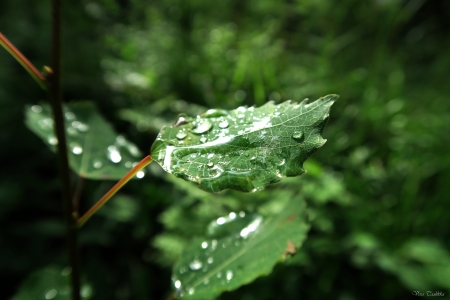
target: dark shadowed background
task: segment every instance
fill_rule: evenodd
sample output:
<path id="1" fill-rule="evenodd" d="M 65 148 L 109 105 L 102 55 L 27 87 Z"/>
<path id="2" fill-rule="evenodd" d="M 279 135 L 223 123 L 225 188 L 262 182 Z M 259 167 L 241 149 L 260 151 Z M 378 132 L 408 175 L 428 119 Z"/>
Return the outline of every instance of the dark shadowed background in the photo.
<path id="1" fill-rule="evenodd" d="M 224 293 L 220 299 L 404 299 L 412 296 L 412 291 L 441 291 L 450 294 L 450 195 L 450 140 L 448 122 L 450 118 L 450 0 L 320 0 L 258 0 L 190 1 L 84 0 L 63 2 L 63 63 L 64 97 L 66 101 L 92 100 L 112 126 L 147 154 L 161 126 L 173 123 L 179 113 L 197 114 L 214 107 L 232 109 L 242 105 L 261 105 L 268 101 L 315 99 L 333 92 L 342 96 L 332 108 L 330 121 L 323 135 L 329 142 L 304 165 L 309 173 L 288 182 L 276 184 L 256 196 L 226 191 L 219 197 L 199 190 L 195 185 L 165 174 L 158 165 L 152 164 L 144 178 L 131 182 L 84 227 L 80 236 L 85 294 L 95 299 L 166 299 L 172 291 L 171 267 L 191 239 L 202 234 L 206 222 L 227 212 L 233 201 L 248 201 L 249 197 L 255 197 L 254 209 L 267 192 L 283 197 L 283 191 L 294 188 L 307 201 L 312 226 L 304 245 L 292 259 L 275 267 L 273 273 L 235 291 Z M 56 157 L 23 123 L 25 106 L 46 101 L 46 95 L 19 64 L 4 50 L 0 48 L 0 298 L 8 299 L 27 287 L 22 285 L 32 273 L 65 268 L 64 235 Z M 1 0 L 0 5 L 0 30 L 39 68 L 50 63 L 50 1 Z M 81 211 L 85 211 L 113 185 L 113 181 L 87 181 L 82 192 Z M 52 299 L 47 292 L 32 299 Z"/>

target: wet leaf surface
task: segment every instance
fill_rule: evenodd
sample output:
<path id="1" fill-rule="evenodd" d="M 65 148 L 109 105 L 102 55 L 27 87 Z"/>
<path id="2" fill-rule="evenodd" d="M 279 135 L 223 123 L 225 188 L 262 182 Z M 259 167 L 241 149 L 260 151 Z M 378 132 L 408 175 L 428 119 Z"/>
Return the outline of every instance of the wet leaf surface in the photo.
<path id="1" fill-rule="evenodd" d="M 198 183 L 201 189 L 212 192 L 218 192 L 225 189 L 232 189 L 248 192 L 263 190 L 269 184 L 280 181 L 284 177 L 304 174 L 303 162 L 323 145 L 327 141 L 322 138 L 321 134 L 327 122 L 331 105 L 336 101 L 338 95 L 329 95 L 310 103 L 303 101 L 298 104 L 289 101 L 276 105 L 271 101 L 258 108 L 252 107 L 242 107 L 229 111 L 217 109 L 211 109 L 196 118 L 181 114 L 174 125 L 163 127 L 152 147 L 152 156 L 166 171 L 186 180 Z"/>
<path id="2" fill-rule="evenodd" d="M 197 239 L 190 244 L 174 267 L 172 278 L 177 297 L 192 299 L 213 299 L 222 292 L 234 290 L 244 284 L 248 284 L 258 277 L 270 273 L 275 264 L 285 258 L 287 247 L 294 250 L 289 253 L 293 255 L 305 239 L 309 227 L 306 216 L 304 203 L 296 197 L 287 202 L 279 213 L 269 216 L 264 216 L 256 214 L 247 214 L 243 212 L 233 212 L 228 215 L 215 220 L 216 227 L 225 226 L 229 231 L 226 236 L 221 232 L 219 238 L 208 237 L 204 239 Z M 234 222 L 241 227 L 230 226 Z M 242 226 L 243 220 L 248 221 Z"/>
<path id="3" fill-rule="evenodd" d="M 128 141 L 122 136 L 116 134 L 111 126 L 97 111 L 92 103 L 86 102 L 69 103 L 64 108 L 67 144 L 69 153 L 69 163 L 72 170 L 81 176 L 91 179 L 109 179 L 116 180 L 120 179 L 141 159 L 142 155 L 136 146 Z M 55 152 L 58 141 L 54 132 L 54 123 L 49 105 L 34 105 L 25 109 L 26 125 L 36 134 Z M 139 177 L 143 177 L 144 173 L 138 173 Z"/>

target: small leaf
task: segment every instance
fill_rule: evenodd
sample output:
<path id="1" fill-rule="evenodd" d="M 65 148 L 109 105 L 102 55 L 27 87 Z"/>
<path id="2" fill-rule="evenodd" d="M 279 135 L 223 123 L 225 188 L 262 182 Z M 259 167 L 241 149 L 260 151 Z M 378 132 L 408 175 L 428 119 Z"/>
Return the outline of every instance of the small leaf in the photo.
<path id="1" fill-rule="evenodd" d="M 111 126 L 107 122 L 97 111 L 92 103 L 87 102 L 67 104 L 64 109 L 65 117 L 66 136 L 69 154 L 69 164 L 73 171 L 83 177 L 91 179 L 107 179 L 116 180 L 120 179 L 132 168 L 134 163 L 137 163 L 142 155 L 136 146 L 128 141 L 122 136 L 116 134 Z M 54 134 L 54 124 L 50 107 L 47 105 L 26 107 L 26 125 L 36 134 L 55 152 L 58 141 Z"/>
<path id="2" fill-rule="evenodd" d="M 212 192 L 218 192 L 225 189 L 232 189 L 248 192 L 258 191 L 286 176 L 297 176 L 304 173 L 303 162 L 327 141 L 320 136 L 328 120 L 330 107 L 339 96 L 329 95 L 309 104 L 306 100 L 298 104 L 288 101 L 278 105 L 269 102 L 261 107 L 240 107 L 232 111 L 218 110 L 210 110 L 193 119 L 182 114 L 174 125 L 163 127 L 152 147 L 152 156 L 166 171 L 186 180 L 198 183 L 201 189 Z"/>
<path id="3" fill-rule="evenodd" d="M 19 288 L 17 293 L 10 300 L 48 299 L 59 300 L 71 300 L 70 274 L 71 272 L 70 266 L 62 269 L 55 266 L 50 266 L 32 273 Z M 90 299 L 93 293 L 91 286 L 87 284 L 83 284 L 80 293 L 82 299 Z"/>
<path id="4" fill-rule="evenodd" d="M 231 220 L 235 220 L 239 225 L 241 219 L 245 219 L 247 214 L 243 212 L 230 214 L 215 221 L 219 226 L 221 224 L 231 229 L 229 235 L 218 238 L 198 239 L 191 243 L 174 267 L 172 278 L 178 297 L 192 299 L 212 299 L 224 291 L 230 291 L 250 282 L 262 275 L 269 274 L 276 263 L 285 258 L 286 248 L 287 246 L 291 255 L 300 246 L 306 237 L 308 228 L 304 202 L 294 198 L 287 202 L 281 211 L 277 214 L 267 217 L 260 215 L 253 214 L 248 223 L 236 230 L 235 226 L 230 226 Z"/>

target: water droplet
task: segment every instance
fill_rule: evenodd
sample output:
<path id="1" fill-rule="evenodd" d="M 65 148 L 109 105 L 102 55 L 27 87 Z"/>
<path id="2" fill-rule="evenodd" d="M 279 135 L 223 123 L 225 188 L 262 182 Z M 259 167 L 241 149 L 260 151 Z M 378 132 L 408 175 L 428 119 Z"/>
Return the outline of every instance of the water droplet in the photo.
<path id="1" fill-rule="evenodd" d="M 77 135 L 77 133 L 76 129 L 72 127 L 68 127 L 67 130 L 68 134 L 72 136 L 75 135 Z"/>
<path id="2" fill-rule="evenodd" d="M 115 146 L 112 145 L 108 147 L 109 155 L 110 160 L 114 163 L 116 163 L 120 162 L 122 158 L 119 152 Z"/>
<path id="3" fill-rule="evenodd" d="M 241 230 L 240 235 L 243 238 L 247 238 L 249 234 L 255 231 L 259 226 L 262 222 L 262 217 L 257 217 L 256 219 L 252 221 L 249 225 Z"/>
<path id="4" fill-rule="evenodd" d="M 189 123 L 189 122 L 186 116 L 185 115 L 181 115 L 179 116 L 178 117 L 178 118 L 176 122 L 172 127 L 178 127 L 185 124 Z"/>
<path id="5" fill-rule="evenodd" d="M 216 222 L 218 225 L 221 225 L 225 223 L 226 221 L 227 220 L 223 217 L 221 217 L 217 219 Z"/>
<path id="6" fill-rule="evenodd" d="M 51 145 L 56 145 L 58 144 L 58 140 L 57 138 L 53 136 L 49 136 L 48 139 L 48 143 Z"/>
<path id="7" fill-rule="evenodd" d="M 209 278 L 207 278 L 202 282 L 206 285 L 209 283 Z"/>
<path id="8" fill-rule="evenodd" d="M 125 161 L 125 167 L 130 168 L 134 167 L 133 166 L 132 162 L 131 161 L 127 161 L 126 163 Z"/>
<path id="9" fill-rule="evenodd" d="M 177 138 L 181 140 L 182 139 L 184 139 L 187 135 L 187 134 L 184 130 L 180 130 L 176 135 Z"/>
<path id="10" fill-rule="evenodd" d="M 201 261 L 200 262 L 197 258 L 193 260 L 189 265 L 190 269 L 193 270 L 199 270 L 202 266 L 203 265 Z"/>
<path id="11" fill-rule="evenodd" d="M 81 132 L 85 132 L 89 130 L 88 125 L 82 123 L 78 121 L 73 121 L 71 124 L 73 128 L 77 129 Z"/>
<path id="12" fill-rule="evenodd" d="M 116 140 L 117 144 L 122 146 L 126 144 L 126 140 L 125 139 L 122 135 L 120 135 L 116 137 Z"/>
<path id="13" fill-rule="evenodd" d="M 186 272 L 186 268 L 185 267 L 181 267 L 183 268 L 180 268 L 179 272 L 181 273 L 179 274 L 184 274 Z"/>
<path id="14" fill-rule="evenodd" d="M 214 260 L 213 257 L 209 257 L 207 260 L 208 264 L 212 264 Z"/>
<path id="15" fill-rule="evenodd" d="M 223 273 L 219 272 L 217 274 L 217 278 L 221 278 L 222 274 Z"/>
<path id="16" fill-rule="evenodd" d="M 93 166 L 95 169 L 100 169 L 103 165 L 103 164 L 100 160 L 96 159 L 95 161 L 94 159 Z"/>
<path id="17" fill-rule="evenodd" d="M 236 218 L 236 213 L 232 212 L 230 213 L 229 214 L 229 218 L 232 220 Z"/>
<path id="18" fill-rule="evenodd" d="M 128 149 L 131 155 L 132 154 L 134 156 L 139 156 L 140 154 L 140 153 L 137 147 L 131 144 L 129 144 L 128 147 Z"/>
<path id="19" fill-rule="evenodd" d="M 52 289 L 48 291 L 47 292 L 45 295 L 45 299 L 53 299 L 57 294 L 57 293 L 56 289 Z"/>
<path id="20" fill-rule="evenodd" d="M 174 283 L 174 285 L 176 289 L 180 289 L 181 287 L 181 281 L 180 280 L 176 280 Z"/>
<path id="21" fill-rule="evenodd" d="M 228 121 L 226 120 L 221 121 L 218 125 L 220 128 L 224 129 L 228 127 L 229 125 Z"/>
<path id="22" fill-rule="evenodd" d="M 75 119 L 75 114 L 71 112 L 66 112 L 65 114 L 65 118 L 68 120 L 72 120 Z"/>
<path id="23" fill-rule="evenodd" d="M 83 151 L 82 147 L 78 144 L 78 143 L 74 142 L 70 144 L 70 146 L 72 150 L 72 152 L 76 155 L 80 155 Z"/>
<path id="24" fill-rule="evenodd" d="M 207 138 L 203 136 L 203 137 L 200 138 L 200 142 L 203 143 L 205 143 L 207 140 Z"/>
<path id="25" fill-rule="evenodd" d="M 233 276 L 233 272 L 231 270 L 227 270 L 229 271 L 226 271 L 226 277 L 228 283 L 232 278 Z"/>
<path id="26" fill-rule="evenodd" d="M 301 141 L 303 137 L 303 132 L 299 131 L 295 131 L 292 136 L 293 139 L 297 141 Z"/>
<path id="27" fill-rule="evenodd" d="M 144 171 L 139 171 L 136 175 L 137 178 L 143 178 L 145 175 Z"/>
<path id="28" fill-rule="evenodd" d="M 211 159 L 210 158 L 214 157 L 214 153 L 210 153 L 207 157 L 207 158 Z"/>
<path id="29" fill-rule="evenodd" d="M 209 167 L 213 167 L 214 165 L 215 164 L 211 161 L 208 161 L 207 166 Z"/>
<path id="30" fill-rule="evenodd" d="M 188 290 L 188 294 L 191 295 L 193 294 L 195 290 L 193 289 L 195 288 L 189 288 Z"/>
<path id="31" fill-rule="evenodd" d="M 208 244 L 205 240 L 204 242 L 202 242 L 201 246 L 204 250 L 205 249 L 208 247 Z"/>
<path id="32" fill-rule="evenodd" d="M 245 217 L 245 213 L 246 212 L 242 211 L 240 213 L 239 211 L 239 215 L 241 218 Z"/>
<path id="33" fill-rule="evenodd" d="M 31 108 L 32 111 L 36 113 L 38 113 L 42 112 L 42 107 L 38 105 L 33 105 Z"/>
<path id="34" fill-rule="evenodd" d="M 196 125 L 191 131 L 197 134 L 202 134 L 206 132 L 212 128 L 212 123 L 206 120 L 202 120 L 197 122 Z"/>
<path id="35" fill-rule="evenodd" d="M 284 165 L 286 161 L 284 160 L 286 159 L 282 159 L 278 165 L 280 166 Z"/>
<path id="36" fill-rule="evenodd" d="M 213 239 L 215 240 L 212 240 L 211 245 L 211 250 L 213 250 L 213 252 L 216 248 L 217 244 L 217 240 Z"/>

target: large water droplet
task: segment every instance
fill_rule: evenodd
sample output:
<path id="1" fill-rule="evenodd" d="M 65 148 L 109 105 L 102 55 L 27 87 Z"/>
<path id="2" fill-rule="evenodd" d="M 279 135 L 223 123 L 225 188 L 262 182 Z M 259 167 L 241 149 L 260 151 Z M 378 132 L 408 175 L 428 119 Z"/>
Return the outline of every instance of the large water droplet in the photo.
<path id="1" fill-rule="evenodd" d="M 113 163 L 117 163 L 121 161 L 122 157 L 121 157 L 120 153 L 115 146 L 112 145 L 108 147 L 108 149 L 109 155 L 108 155 L 110 159 Z"/>
<path id="2" fill-rule="evenodd" d="M 190 269 L 193 270 L 199 270 L 202 266 L 203 265 L 201 261 L 200 262 L 197 258 L 193 260 L 189 265 Z"/>
<path id="3" fill-rule="evenodd" d="M 202 134 L 206 132 L 212 128 L 212 123 L 207 120 L 201 120 L 197 122 L 196 125 L 191 131 L 197 134 Z"/>
<path id="4" fill-rule="evenodd" d="M 302 131 L 295 131 L 292 136 L 293 139 L 297 141 L 301 141 L 302 140 L 304 135 Z"/>
<path id="5" fill-rule="evenodd" d="M 83 151 L 82 147 L 78 144 L 78 143 L 74 142 L 70 144 L 70 146 L 72 150 L 73 153 L 77 155 L 80 155 Z"/>
<path id="6" fill-rule="evenodd" d="M 226 279 L 228 283 L 232 278 L 233 276 L 233 272 L 231 270 L 227 270 L 229 271 L 226 271 Z"/>
<path id="7" fill-rule="evenodd" d="M 221 121 L 218 125 L 220 128 L 224 129 L 228 127 L 229 125 L 228 121 L 226 120 Z"/>
<path id="8" fill-rule="evenodd" d="M 57 138 L 53 136 L 49 136 L 48 139 L 48 143 L 51 145 L 56 145 L 58 144 L 58 140 Z"/>
<path id="9" fill-rule="evenodd" d="M 42 107 L 38 105 L 33 105 L 31 108 L 32 111 L 36 113 L 38 113 L 42 112 Z"/>
<path id="10" fill-rule="evenodd" d="M 205 249 L 208 247 L 208 242 L 204 241 L 205 242 L 202 242 L 201 246 L 204 250 Z"/>
<path id="11" fill-rule="evenodd" d="M 145 176 L 145 172 L 143 171 L 139 171 L 136 175 L 137 178 L 143 178 Z"/>
<path id="12" fill-rule="evenodd" d="M 177 138 L 181 140 L 185 138 L 187 135 L 187 134 L 184 130 L 180 130 L 176 135 Z"/>

